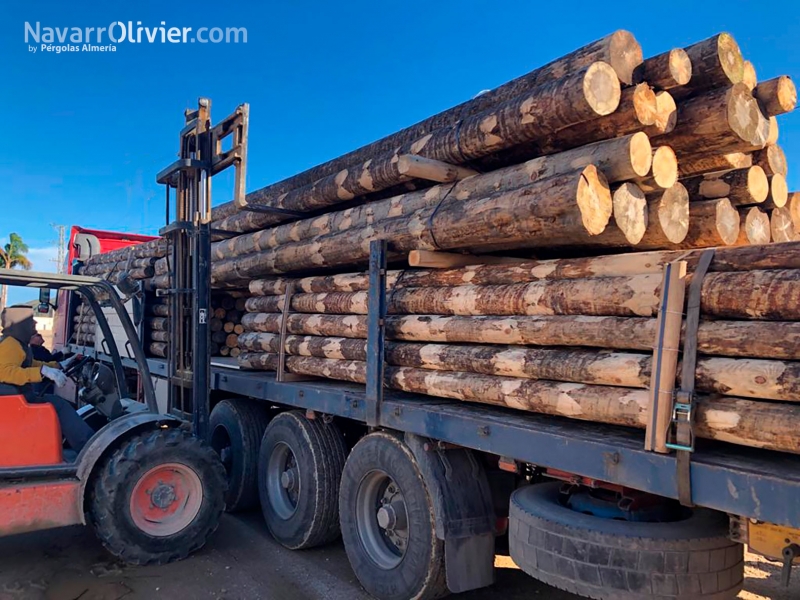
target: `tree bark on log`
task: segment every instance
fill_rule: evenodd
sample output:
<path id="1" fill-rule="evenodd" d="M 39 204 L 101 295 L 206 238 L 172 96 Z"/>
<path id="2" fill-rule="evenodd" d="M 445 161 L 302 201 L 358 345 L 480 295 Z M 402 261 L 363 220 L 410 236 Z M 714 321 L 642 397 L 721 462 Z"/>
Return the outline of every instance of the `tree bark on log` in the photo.
<path id="1" fill-rule="evenodd" d="M 474 285 L 439 288 L 403 288 L 394 290 L 388 303 L 388 312 L 396 314 L 483 315 L 548 315 L 651 316 L 657 304 L 660 276 L 647 274 L 628 277 L 612 277 L 571 280 L 551 280 L 520 284 L 481 286 Z M 366 314 L 368 294 L 364 292 L 334 292 L 325 294 L 295 294 L 290 301 L 292 311 L 309 313 Z M 246 302 L 249 312 L 277 312 L 283 309 L 283 297 L 253 297 Z"/>
<path id="2" fill-rule="evenodd" d="M 541 280 L 529 283 L 498 285 L 471 285 L 437 288 L 403 288 L 393 291 L 387 307 L 390 314 L 458 315 L 585 315 L 608 316 L 655 316 L 660 292 L 660 278 L 656 273 L 624 277 L 599 277 L 588 279 L 556 280 Z M 793 269 L 708 273 L 704 279 L 702 295 L 703 314 L 715 317 L 795 321 L 800 317 L 800 270 Z M 334 292 L 319 294 L 295 294 L 290 304 L 293 311 L 309 313 L 367 314 L 367 292 Z M 249 312 L 277 312 L 282 310 L 283 297 L 253 297 L 246 302 Z M 758 250 L 763 247 L 742 247 Z"/>
<path id="3" fill-rule="evenodd" d="M 535 182 L 593 165 L 603 172 L 609 182 L 623 181 L 645 175 L 650 171 L 652 162 L 651 147 L 646 135 L 641 133 L 592 144 L 559 154 L 541 157 L 527 162 L 463 180 L 454 185 L 442 185 L 334 213 L 240 236 L 212 244 L 212 256 L 218 260 L 238 257 L 310 238 L 369 226 L 386 219 L 409 216 L 422 209 L 435 206 L 448 197 L 462 201 L 484 197 L 500 192 L 510 192 Z"/>
<path id="4" fill-rule="evenodd" d="M 749 154 L 738 152 L 725 154 L 705 153 L 700 155 L 686 156 L 682 155 L 679 165 L 679 176 L 682 178 L 707 173 L 713 173 L 735 169 L 747 168 L 754 165 L 753 154 Z"/>
<path id="5" fill-rule="evenodd" d="M 721 33 L 685 48 L 692 65 L 692 75 L 688 83 L 681 87 L 674 90 L 677 98 L 684 98 L 713 88 L 726 87 L 740 83 L 744 74 L 744 61 L 737 43 L 730 34 Z"/>
<path id="6" fill-rule="evenodd" d="M 743 169 L 737 169 L 722 173 L 701 175 L 685 178 L 681 181 L 692 199 L 714 199 L 727 197 L 732 205 L 743 206 L 762 203 L 766 200 L 770 192 L 770 183 L 763 169 L 757 165 Z"/>
<path id="7" fill-rule="evenodd" d="M 687 235 L 679 245 L 684 248 L 702 248 L 718 246 L 729 246 L 735 244 L 739 237 L 740 223 L 739 214 L 727 198 L 713 200 L 706 200 L 689 203 L 689 226 Z"/>
<path id="8" fill-rule="evenodd" d="M 503 317 L 388 316 L 386 320 L 387 339 L 420 342 L 508 344 L 550 346 L 579 346 L 643 351 L 652 350 L 655 337 L 655 319 L 646 318 L 559 316 Z M 736 357 L 758 356 L 771 359 L 800 360 L 800 323 L 760 321 L 702 321 L 698 328 L 698 351 L 703 354 Z M 287 331 L 290 335 L 358 338 L 367 339 L 367 317 L 361 315 L 291 314 L 287 317 Z M 243 325 L 247 331 L 279 334 L 281 330 L 281 314 L 251 313 L 244 316 Z"/>
<path id="9" fill-rule="evenodd" d="M 797 94 L 795 86 L 790 77 L 786 76 L 780 76 L 773 79 L 761 82 L 753 90 L 753 95 L 758 101 L 766 116 L 772 117 L 790 112 L 795 108 L 797 101 Z"/>
<path id="10" fill-rule="evenodd" d="M 395 253 L 418 249 L 437 250 L 463 249 L 489 251 L 502 246 L 531 247 L 580 244 L 580 240 L 587 241 L 605 228 L 612 211 L 612 200 L 606 179 L 592 165 L 583 169 L 543 180 L 521 189 L 464 202 L 450 196 L 433 208 L 424 209 L 407 218 L 385 220 L 370 227 L 284 245 L 278 248 L 212 263 L 212 283 L 238 282 L 247 283 L 251 279 L 271 274 L 314 268 L 361 264 L 367 259 L 370 239 L 386 239 Z"/>
<path id="11" fill-rule="evenodd" d="M 664 264 L 677 260 L 686 260 L 693 269 L 702 251 L 678 251 L 670 250 L 563 259 L 533 260 L 512 264 L 476 265 L 454 269 L 388 271 L 386 285 L 410 288 L 473 285 L 500 285 L 531 282 L 546 279 L 579 279 L 595 277 L 619 277 L 643 274 L 661 274 Z M 779 247 L 718 248 L 710 267 L 710 271 L 739 271 L 773 269 L 800 269 L 800 244 L 795 243 Z M 307 277 L 295 280 L 296 291 L 310 293 L 368 291 L 368 276 L 365 272 L 326 276 Z M 254 295 L 284 295 L 286 278 L 266 280 L 253 280 L 251 290 Z M 681 198 L 680 187 L 672 192 L 676 197 Z"/>
<path id="12" fill-rule="evenodd" d="M 753 164 L 760 166 L 768 176 L 778 174 L 786 177 L 788 170 L 788 163 L 783 149 L 778 144 L 773 144 L 753 153 L 752 158 Z"/>
<path id="13" fill-rule="evenodd" d="M 731 87 L 714 89 L 705 94 L 689 99 L 680 105 L 680 117 L 673 132 L 654 138 L 656 143 L 670 146 L 681 155 L 688 154 L 729 153 L 763 148 L 766 144 L 769 132 L 769 121 L 762 113 L 757 102 L 744 84 L 738 84 Z"/>
<path id="14" fill-rule="evenodd" d="M 530 380 L 457 372 L 435 371 L 402 367 L 386 367 L 386 385 L 391 388 L 409 392 L 513 408 L 526 411 L 596 422 L 640 428 L 647 424 L 648 391 L 619 387 L 562 383 L 546 380 Z M 769 403 L 733 398 L 711 398 L 699 397 L 697 404 L 696 434 L 700 437 L 768 449 L 800 453 L 800 443 L 795 432 L 800 425 L 800 407 L 786 404 Z M 286 359 L 287 369 L 295 373 L 313 375 L 359 383 L 366 381 L 366 362 L 349 361 L 293 356 Z M 241 368 L 276 370 L 278 357 L 274 354 L 243 353 L 239 358 Z"/>
<path id="15" fill-rule="evenodd" d="M 166 255 L 167 249 L 167 242 L 165 238 L 158 238 L 156 239 L 122 248 L 90 257 L 85 263 L 86 267 L 102 264 L 113 263 L 117 263 L 125 261 L 130 257 L 134 259 L 157 257 L 162 257 Z"/>
<path id="16" fill-rule="evenodd" d="M 770 220 L 768 214 L 758 207 L 738 208 L 741 220 L 744 224 L 740 229 L 739 239 L 737 241 L 737 245 L 757 244 L 768 244 L 771 239 Z"/>
<path id="17" fill-rule="evenodd" d="M 647 83 L 657 90 L 668 90 L 680 86 L 686 85 L 691 79 L 693 67 L 691 59 L 685 50 L 677 48 L 644 60 L 634 71 L 633 76 L 636 83 Z"/>
<path id="18" fill-rule="evenodd" d="M 385 359 L 388 365 L 434 370 L 457 371 L 489 375 L 648 389 L 652 370 L 652 356 L 644 353 L 560 348 L 523 348 L 512 346 L 476 346 L 388 342 Z M 789 361 L 711 357 L 700 356 L 697 365 L 696 387 L 699 391 L 773 400 L 800 401 L 800 364 Z M 367 341 L 362 339 L 289 335 L 285 342 L 285 350 L 288 355 L 348 360 L 365 361 L 367 357 Z M 267 333 L 247 333 L 239 337 L 239 347 L 248 352 L 280 353 L 280 335 Z"/>

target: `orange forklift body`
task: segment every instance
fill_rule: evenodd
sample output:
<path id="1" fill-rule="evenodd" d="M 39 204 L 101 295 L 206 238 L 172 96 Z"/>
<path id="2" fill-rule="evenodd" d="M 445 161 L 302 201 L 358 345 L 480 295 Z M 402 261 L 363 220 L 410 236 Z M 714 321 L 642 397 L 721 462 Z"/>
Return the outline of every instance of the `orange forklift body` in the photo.
<path id="1" fill-rule="evenodd" d="M 23 395 L 11 395 L 9 396 L 0 396 L 0 468 L 58 464 L 63 461 L 62 450 L 62 436 L 55 408 L 49 404 L 28 404 Z"/>

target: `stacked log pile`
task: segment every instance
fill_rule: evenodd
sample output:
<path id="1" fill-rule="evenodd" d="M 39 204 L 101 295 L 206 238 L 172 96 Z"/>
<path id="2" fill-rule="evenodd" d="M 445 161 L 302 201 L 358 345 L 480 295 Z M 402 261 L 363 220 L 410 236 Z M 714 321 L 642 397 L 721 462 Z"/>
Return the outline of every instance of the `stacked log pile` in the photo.
<path id="1" fill-rule="evenodd" d="M 663 264 L 680 258 L 687 261 L 691 272 L 700 255 L 696 252 L 659 252 L 526 262 L 510 265 L 482 265 L 457 269 L 391 271 L 388 276 L 386 335 L 386 386 L 395 389 L 605 423 L 645 427 Z M 696 386 L 700 394 L 696 433 L 701 437 L 800 454 L 796 429 L 800 421 L 800 348 L 800 243 L 718 249 L 703 285 Z M 364 273 L 301 278 L 293 282 L 285 339 L 286 369 L 291 372 L 361 383 L 366 381 L 368 276 Z M 241 337 L 239 363 L 242 368 L 275 370 L 278 364 L 283 306 L 288 279 L 253 280 Z"/>
<path id="2" fill-rule="evenodd" d="M 70 342 L 82 346 L 94 346 L 95 342 L 96 318 L 92 309 L 87 303 L 82 302 L 77 308 L 73 320 L 73 327 Z"/>
<path id="3" fill-rule="evenodd" d="M 211 356 L 227 356 L 238 357 L 240 353 L 238 345 L 238 336 L 244 332 L 244 328 L 241 323 L 245 310 L 246 299 L 242 297 L 236 297 L 226 293 L 214 293 L 212 297 L 212 307 L 213 313 L 210 323 L 211 339 L 210 350 Z"/>
<path id="4" fill-rule="evenodd" d="M 754 65 L 744 60 L 734 39 L 726 33 L 646 59 L 632 34 L 618 31 L 476 98 L 334 160 L 247 195 L 247 202 L 263 209 L 249 212 L 230 203 L 214 209 L 212 351 L 237 358 L 242 368 L 275 370 L 282 349 L 290 372 L 363 383 L 365 378 L 367 279 L 363 271 L 373 239 L 387 240 L 390 262 L 405 261 L 411 251 L 537 257 L 545 260 L 473 266 L 455 269 L 390 272 L 386 386 L 395 389 L 633 427 L 645 426 L 663 264 L 684 257 L 693 269 L 700 248 L 719 247 L 704 285 L 696 387 L 701 393 L 697 432 L 701 437 L 800 453 L 794 430 L 800 425 L 799 344 L 798 301 L 800 200 L 788 194 L 786 159 L 778 143 L 778 116 L 795 108 L 796 92 L 788 76 L 759 82 Z M 156 259 L 144 284 L 149 290 L 170 286 L 165 242 L 158 240 L 133 258 Z M 130 257 L 119 252 L 93 258 L 86 265 L 104 274 Z M 284 343 L 279 336 L 288 283 L 293 285 Z M 248 288 L 253 296 L 238 306 L 221 293 Z"/>
<path id="5" fill-rule="evenodd" d="M 152 297 L 145 303 L 147 312 L 145 317 L 143 329 L 144 339 L 144 347 L 149 355 L 161 358 L 168 357 L 170 338 L 170 325 L 171 311 L 167 298 L 162 298 Z"/>

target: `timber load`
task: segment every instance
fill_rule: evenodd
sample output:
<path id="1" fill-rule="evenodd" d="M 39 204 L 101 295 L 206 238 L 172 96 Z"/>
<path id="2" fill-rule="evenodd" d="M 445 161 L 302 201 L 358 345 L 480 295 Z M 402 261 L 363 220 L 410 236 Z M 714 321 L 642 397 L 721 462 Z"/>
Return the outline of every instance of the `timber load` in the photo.
<path id="1" fill-rule="evenodd" d="M 413 269 L 387 272 L 385 334 L 386 386 L 393 389 L 603 423 L 642 428 L 646 426 L 665 264 L 686 263 L 691 281 L 703 251 L 641 253 L 470 266 L 452 269 Z M 800 242 L 717 249 L 702 282 L 695 385 L 699 394 L 696 429 L 699 437 L 800 454 L 796 429 L 800 424 Z M 242 323 L 245 333 L 239 336 L 239 366 L 246 369 L 277 370 L 282 351 L 287 372 L 360 383 L 366 382 L 368 273 L 354 273 L 291 279 L 253 280 Z"/>
<path id="2" fill-rule="evenodd" d="M 240 368 L 278 371 L 363 383 L 366 377 L 369 278 L 365 272 L 373 240 L 387 242 L 386 388 L 649 430 L 650 394 L 656 385 L 674 385 L 675 373 L 654 365 L 665 315 L 682 313 L 680 306 L 664 312 L 665 270 L 686 266 L 685 284 L 694 279 L 703 249 L 716 248 L 708 274 L 701 271 L 700 324 L 696 333 L 670 321 L 675 339 L 698 349 L 694 380 L 698 395 L 697 436 L 785 452 L 800 452 L 795 432 L 800 424 L 800 245 L 800 198 L 787 190 L 787 159 L 779 144 L 778 118 L 796 107 L 796 91 L 788 76 L 762 81 L 731 35 L 724 33 L 646 59 L 632 34 L 620 30 L 499 87 L 345 155 L 248 194 L 244 205 L 227 204 L 213 209 L 211 351 L 236 358 Z M 102 277 L 139 268 L 146 295 L 172 286 L 166 243 L 159 239 L 132 251 L 121 250 L 89 259 L 84 268 Z M 169 314 L 150 315 L 150 353 L 167 352 Z"/>

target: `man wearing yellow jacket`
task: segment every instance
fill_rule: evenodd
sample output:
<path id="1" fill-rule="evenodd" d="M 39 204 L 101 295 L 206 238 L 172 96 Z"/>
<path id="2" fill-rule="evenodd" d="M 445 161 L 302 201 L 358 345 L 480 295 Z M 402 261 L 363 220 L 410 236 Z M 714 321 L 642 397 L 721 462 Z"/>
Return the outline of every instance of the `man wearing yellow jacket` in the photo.
<path id="1" fill-rule="evenodd" d="M 23 394 L 29 403 L 51 403 L 56 410 L 63 434 L 72 449 L 78 453 L 94 433 L 66 400 L 52 394 L 36 395 L 32 388 L 32 384 L 40 383 L 44 377 L 50 379 L 60 386 L 64 385 L 67 379 L 57 362 L 43 363 L 33 359 L 29 341 L 37 331 L 32 308 L 25 306 L 12 306 L 3 310 L 0 319 L 2 327 L 2 337 L 0 337 L 0 395 Z"/>

